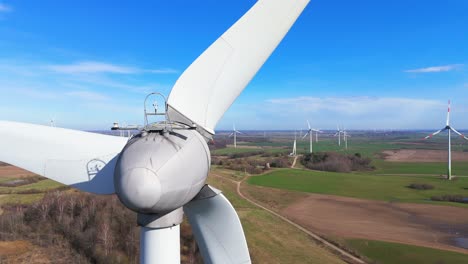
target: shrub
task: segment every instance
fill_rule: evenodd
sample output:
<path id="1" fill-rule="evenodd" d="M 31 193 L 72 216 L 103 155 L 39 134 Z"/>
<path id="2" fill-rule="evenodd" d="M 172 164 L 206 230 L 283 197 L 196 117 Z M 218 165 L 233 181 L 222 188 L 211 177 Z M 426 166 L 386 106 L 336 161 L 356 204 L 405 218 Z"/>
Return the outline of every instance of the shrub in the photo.
<path id="1" fill-rule="evenodd" d="M 451 202 L 464 203 L 468 203 L 468 197 L 466 197 L 462 195 L 440 195 L 438 196 L 432 196 L 431 199 L 433 201 L 442 201 Z"/>
<path id="2" fill-rule="evenodd" d="M 370 166 L 371 160 L 368 158 L 362 158 L 360 154 L 356 153 L 353 155 L 343 155 L 338 153 L 330 152 L 318 152 L 320 153 L 305 154 L 301 160 L 301 163 L 307 168 L 316 170 L 338 172 L 348 172 L 362 170 L 370 170 L 374 168 Z"/>
<path id="3" fill-rule="evenodd" d="M 408 188 L 419 190 L 427 190 L 434 189 L 434 186 L 433 185 L 422 183 L 424 184 L 417 183 L 413 183 L 409 185 Z"/>

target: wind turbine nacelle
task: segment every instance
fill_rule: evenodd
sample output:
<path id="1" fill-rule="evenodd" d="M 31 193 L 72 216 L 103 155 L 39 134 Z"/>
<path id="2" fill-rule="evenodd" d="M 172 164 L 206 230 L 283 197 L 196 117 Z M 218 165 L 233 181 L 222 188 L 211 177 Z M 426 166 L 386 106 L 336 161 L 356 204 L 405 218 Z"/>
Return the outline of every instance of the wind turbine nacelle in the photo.
<path id="1" fill-rule="evenodd" d="M 131 139 L 124 148 L 120 155 L 115 168 L 114 177 L 115 191 L 122 203 L 130 209 L 140 213 L 167 213 L 184 205 L 194 198 L 204 185 L 210 168 L 210 152 L 205 140 L 196 130 L 176 130 L 176 133 L 148 133 L 144 132 Z"/>

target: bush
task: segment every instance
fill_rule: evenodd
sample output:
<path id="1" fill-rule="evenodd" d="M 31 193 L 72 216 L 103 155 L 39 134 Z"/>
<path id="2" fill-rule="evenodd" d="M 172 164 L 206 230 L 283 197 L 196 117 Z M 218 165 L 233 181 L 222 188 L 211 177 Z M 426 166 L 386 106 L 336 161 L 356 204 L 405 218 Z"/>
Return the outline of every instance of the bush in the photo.
<path id="1" fill-rule="evenodd" d="M 419 190 L 429 190 L 434 189 L 434 186 L 429 184 L 427 184 L 413 183 L 409 185 L 408 188 Z"/>
<path id="2" fill-rule="evenodd" d="M 360 154 L 356 153 L 353 155 L 343 155 L 338 153 L 330 152 L 318 152 L 320 153 L 305 154 L 301 160 L 301 163 L 307 168 L 315 170 L 327 171 L 336 172 L 348 172 L 362 170 L 368 170 L 375 169 L 370 165 L 371 161 L 369 158 L 362 158 Z"/>
<path id="3" fill-rule="evenodd" d="M 464 203 L 468 203 L 468 197 L 466 197 L 462 195 L 440 195 L 438 196 L 432 196 L 431 199 L 433 201 L 442 201 L 451 202 Z"/>

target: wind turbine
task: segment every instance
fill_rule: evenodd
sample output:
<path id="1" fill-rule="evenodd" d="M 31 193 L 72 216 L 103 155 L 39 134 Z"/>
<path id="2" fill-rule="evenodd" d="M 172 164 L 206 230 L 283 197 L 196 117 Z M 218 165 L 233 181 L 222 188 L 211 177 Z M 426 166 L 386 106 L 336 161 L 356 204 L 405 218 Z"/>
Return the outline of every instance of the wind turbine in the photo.
<path id="1" fill-rule="evenodd" d="M 310 153 L 314 152 L 313 151 L 313 131 L 318 132 L 318 130 L 314 129 L 312 129 L 308 120 L 307 119 L 308 130 L 304 136 L 302 137 L 303 139 L 308 135 L 309 135 L 310 147 Z"/>
<path id="2" fill-rule="evenodd" d="M 86 192 L 101 194 L 115 194 L 124 205 L 138 214 L 138 223 L 141 227 L 140 246 L 140 263 L 180 263 L 180 226 L 185 212 L 191 225 L 205 263 L 251 263 L 245 236 L 238 215 L 230 203 L 220 191 L 205 184 L 210 167 L 210 153 L 207 144 L 214 134 L 214 129 L 219 120 L 272 53 L 307 5 L 309 0 L 286 1 L 282 0 L 259 0 L 253 7 L 191 64 L 179 78 L 165 103 L 164 111 L 165 121 L 148 124 L 136 135 L 130 139 L 67 129 L 6 121 L 0 121 L 0 160 Z"/>
<path id="3" fill-rule="evenodd" d="M 425 137 L 424 138 L 424 139 L 428 139 L 435 135 L 436 135 L 443 131 L 447 130 L 448 144 L 448 159 L 447 176 L 447 180 L 451 180 L 451 131 L 452 131 L 460 136 L 466 140 L 468 140 L 468 138 L 459 132 L 450 125 L 450 99 L 448 102 L 447 118 L 446 121 L 446 126 L 443 128 Z"/>
<path id="4" fill-rule="evenodd" d="M 345 147 L 346 151 L 348 149 L 348 145 L 347 142 L 349 137 L 351 137 L 343 127 L 342 134 L 343 132 L 343 139 L 345 143 Z"/>
<path id="5" fill-rule="evenodd" d="M 55 116 L 54 116 L 50 118 L 49 121 L 49 126 L 52 127 L 56 127 L 56 123 L 55 120 L 56 120 Z"/>
<path id="6" fill-rule="evenodd" d="M 323 132 L 319 129 L 313 129 L 314 132 L 315 130 L 315 141 L 317 144 L 318 140 L 318 134 Z"/>
<path id="7" fill-rule="evenodd" d="M 229 136 L 229 137 L 233 136 L 234 138 L 234 148 L 237 148 L 237 134 L 243 134 L 243 133 L 237 130 L 236 129 L 234 123 L 233 125 L 233 131 Z"/>
<path id="8" fill-rule="evenodd" d="M 337 131 L 334 136 L 338 136 L 338 145 L 341 146 L 341 135 L 343 132 L 339 127 L 337 124 Z"/>
<path id="9" fill-rule="evenodd" d="M 297 131 L 295 131 L 294 136 L 293 150 L 292 151 L 290 154 L 290 156 L 295 156 L 297 155 L 296 144 L 297 139 L 296 138 Z"/>

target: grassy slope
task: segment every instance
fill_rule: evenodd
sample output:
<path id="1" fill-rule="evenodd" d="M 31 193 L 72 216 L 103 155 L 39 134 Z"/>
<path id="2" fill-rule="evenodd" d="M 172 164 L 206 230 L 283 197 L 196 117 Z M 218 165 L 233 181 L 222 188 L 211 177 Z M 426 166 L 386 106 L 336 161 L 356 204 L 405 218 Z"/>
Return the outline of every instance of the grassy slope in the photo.
<path id="1" fill-rule="evenodd" d="M 209 183 L 223 191 L 223 193 L 230 201 L 236 209 L 241 219 L 247 239 L 253 263 L 343 263 L 340 259 L 312 241 L 305 234 L 274 216 L 263 210 L 256 207 L 238 196 L 235 190 L 236 186 L 235 184 L 225 179 L 210 177 Z"/>
<path id="2" fill-rule="evenodd" d="M 429 248 L 396 243 L 377 241 L 354 239 L 350 240 L 347 240 L 346 243 L 349 247 L 359 252 L 363 255 L 377 263 L 386 264 L 404 263 L 419 264 L 451 264 L 468 263 L 468 255 L 455 252 L 441 250 Z"/>
<path id="3" fill-rule="evenodd" d="M 38 182 L 26 185 L 19 186 L 15 187 L 0 187 L 0 204 L 29 204 L 39 200 L 42 198 L 45 192 L 64 186 L 57 182 L 50 180 L 43 180 Z M 16 192 L 27 191 L 30 190 L 34 190 L 40 193 L 24 194 L 18 194 Z"/>
<path id="4" fill-rule="evenodd" d="M 455 181 L 448 181 L 429 176 L 378 176 L 367 174 L 321 172 L 304 170 L 284 169 L 273 171 L 264 175 L 252 177 L 248 180 L 249 184 L 314 193 L 337 195 L 368 199 L 390 201 L 413 202 L 425 202 L 436 203 L 427 200 L 433 195 L 452 194 L 468 195 L 468 178 L 460 178 Z M 427 183 L 436 187 L 432 190 L 419 191 L 405 187 L 412 183 Z M 448 203 L 443 203 L 459 206 L 468 206 L 464 204 Z"/>

